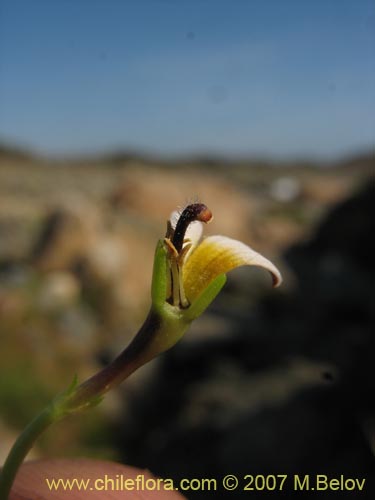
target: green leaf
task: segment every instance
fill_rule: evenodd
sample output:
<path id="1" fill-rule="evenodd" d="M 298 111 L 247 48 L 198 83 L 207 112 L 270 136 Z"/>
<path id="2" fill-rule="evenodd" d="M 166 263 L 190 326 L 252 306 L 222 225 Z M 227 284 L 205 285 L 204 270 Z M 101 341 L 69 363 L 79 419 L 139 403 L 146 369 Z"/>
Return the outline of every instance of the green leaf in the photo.
<path id="1" fill-rule="evenodd" d="M 226 274 L 221 274 L 215 278 L 197 298 L 189 307 L 184 313 L 184 317 L 189 321 L 193 320 L 200 316 L 212 302 L 216 297 L 223 287 L 226 282 Z"/>
<path id="2" fill-rule="evenodd" d="M 166 300 L 167 290 L 167 251 L 164 244 L 163 240 L 159 240 L 155 252 L 154 263 L 151 289 L 152 303 L 155 310 L 160 310 L 164 304 Z"/>
<path id="3" fill-rule="evenodd" d="M 71 383 L 68 387 L 65 392 L 65 395 L 68 396 L 72 394 L 76 388 L 78 384 L 78 378 L 77 374 L 75 374 Z"/>

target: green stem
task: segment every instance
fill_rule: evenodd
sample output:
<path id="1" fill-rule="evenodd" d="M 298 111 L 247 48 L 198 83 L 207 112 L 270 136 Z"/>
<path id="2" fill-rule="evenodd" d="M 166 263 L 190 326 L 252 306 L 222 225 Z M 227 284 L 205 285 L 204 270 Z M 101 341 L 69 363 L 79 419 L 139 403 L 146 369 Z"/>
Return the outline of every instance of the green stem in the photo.
<path id="1" fill-rule="evenodd" d="M 48 405 L 35 419 L 31 421 L 18 438 L 12 448 L 4 464 L 0 474 L 0 499 L 7 500 L 9 494 L 15 477 L 19 468 L 27 454 L 40 434 L 52 424 L 55 419 L 55 417 L 52 405 Z"/>
<path id="2" fill-rule="evenodd" d="M 163 324 L 158 314 L 151 310 L 140 330 L 127 347 L 107 366 L 77 387 L 71 392 L 70 398 L 66 400 L 66 410 L 69 411 L 79 410 L 92 404 L 96 404 L 99 398 L 111 389 L 119 384 L 138 368 L 147 362 L 158 354 L 153 348 L 153 342 L 163 330 Z"/>

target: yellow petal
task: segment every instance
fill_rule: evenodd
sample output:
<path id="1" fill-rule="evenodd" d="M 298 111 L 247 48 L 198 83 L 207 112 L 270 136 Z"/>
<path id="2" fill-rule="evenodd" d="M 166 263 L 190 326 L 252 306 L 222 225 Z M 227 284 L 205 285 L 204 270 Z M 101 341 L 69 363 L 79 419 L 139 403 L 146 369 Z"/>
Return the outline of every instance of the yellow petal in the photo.
<path id="1" fill-rule="evenodd" d="M 280 286 L 282 280 L 281 275 L 277 268 L 267 259 L 243 243 L 239 241 L 223 236 L 210 236 L 205 239 L 193 252 L 185 262 L 183 269 L 183 279 L 184 287 L 188 300 L 192 301 L 199 296 L 212 280 L 220 274 L 224 274 L 237 267 L 246 265 L 262 267 L 271 273 L 274 287 Z"/>

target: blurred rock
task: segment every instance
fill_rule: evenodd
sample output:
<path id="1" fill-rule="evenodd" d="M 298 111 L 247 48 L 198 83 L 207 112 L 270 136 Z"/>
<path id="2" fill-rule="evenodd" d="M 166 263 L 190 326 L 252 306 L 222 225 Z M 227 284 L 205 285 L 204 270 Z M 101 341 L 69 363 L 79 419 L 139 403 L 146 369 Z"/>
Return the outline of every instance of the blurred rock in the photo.
<path id="1" fill-rule="evenodd" d="M 351 187 L 350 179 L 343 177 L 338 178 L 329 174 L 329 172 L 325 172 L 321 177 L 317 176 L 314 178 L 310 178 L 302 184 L 300 191 L 302 197 L 303 196 L 306 200 L 321 204 L 332 204 L 342 200 L 349 195 Z"/>
<path id="2" fill-rule="evenodd" d="M 117 280 L 120 273 L 122 276 L 125 272 L 127 267 L 127 248 L 123 239 L 112 235 L 102 235 L 102 237 L 98 238 L 94 245 L 89 248 L 86 256 L 87 260 L 87 265 L 92 278 L 104 282 L 108 282 L 110 283 Z"/>
<path id="3" fill-rule="evenodd" d="M 43 311 L 54 311 L 72 306 L 79 299 L 80 289 L 80 285 L 78 281 L 71 273 L 61 271 L 47 274 L 43 279 L 40 288 L 36 301 L 38 306 Z"/>
<path id="4" fill-rule="evenodd" d="M 54 307 L 58 301 L 68 300 L 68 294 L 77 295 L 81 289 L 82 294 L 99 313 L 102 321 L 108 321 L 114 319 L 118 311 L 128 306 L 128 294 L 122 293 L 125 281 L 132 288 L 132 280 L 126 281 L 130 274 L 127 259 L 127 248 L 126 239 L 123 232 L 108 228 L 105 219 L 105 212 L 100 212 L 90 204 L 79 199 L 67 205 L 62 206 L 52 211 L 46 219 L 44 226 L 34 248 L 31 259 L 37 269 L 43 274 L 48 273 L 44 279 L 44 288 L 41 292 L 40 303 L 46 310 Z M 134 254 L 137 259 L 136 250 Z"/>
<path id="5" fill-rule="evenodd" d="M 70 203 L 55 209 L 48 215 L 42 231 L 34 247 L 32 254 L 32 262 L 40 269 L 44 271 L 64 270 L 72 268 L 81 259 L 87 254 L 87 252 L 95 242 L 100 223 L 99 215 L 92 205 L 80 199 L 76 199 Z"/>
<path id="6" fill-rule="evenodd" d="M 76 356 L 81 352 L 86 354 L 97 348 L 96 341 L 97 326 L 96 319 L 88 309 L 81 306 L 82 307 L 71 307 L 61 313 L 58 317 L 56 322 L 58 327 L 61 338 L 63 339 L 61 343 L 64 347 L 66 349 L 72 350 Z"/>
<path id="7" fill-rule="evenodd" d="M 279 177 L 271 184 L 270 189 L 270 193 L 273 198 L 278 201 L 285 202 L 289 201 L 293 201 L 300 195 L 301 191 L 301 187 L 299 182 L 296 178 L 290 177 Z"/>

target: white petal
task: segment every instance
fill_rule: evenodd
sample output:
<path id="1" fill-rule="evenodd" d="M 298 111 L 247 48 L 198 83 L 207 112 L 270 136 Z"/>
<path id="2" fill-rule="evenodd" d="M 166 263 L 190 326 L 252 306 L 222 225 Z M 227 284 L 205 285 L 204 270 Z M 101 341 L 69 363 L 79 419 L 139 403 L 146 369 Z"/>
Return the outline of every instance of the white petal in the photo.
<path id="1" fill-rule="evenodd" d="M 192 249 L 196 246 L 200 240 L 203 232 L 203 224 L 199 221 L 195 221 L 190 223 L 185 234 L 185 239 L 189 239 L 191 244 L 192 244 L 192 248 L 187 254 L 187 257 L 191 253 Z M 181 213 L 177 211 L 173 211 L 170 217 L 170 221 L 173 229 L 175 229 L 177 223 Z"/>

